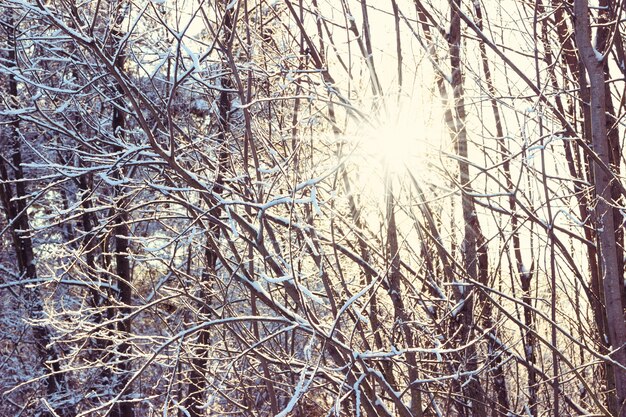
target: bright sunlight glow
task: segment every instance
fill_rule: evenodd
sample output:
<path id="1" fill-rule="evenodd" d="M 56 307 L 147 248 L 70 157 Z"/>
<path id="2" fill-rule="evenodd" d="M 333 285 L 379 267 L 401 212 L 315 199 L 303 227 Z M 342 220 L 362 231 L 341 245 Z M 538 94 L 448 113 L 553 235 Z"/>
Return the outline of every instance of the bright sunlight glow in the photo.
<path id="1" fill-rule="evenodd" d="M 363 135 L 363 139 L 360 145 L 364 147 L 364 153 L 378 162 L 382 168 L 392 174 L 396 175 L 416 162 L 415 159 L 419 156 L 417 131 L 412 126 L 390 123 L 383 123 L 382 125 L 373 127 Z"/>
<path id="2" fill-rule="evenodd" d="M 438 152 L 441 148 L 443 131 L 441 120 L 434 120 L 430 115 L 408 114 L 404 112 L 399 112 L 385 120 L 374 120 L 370 123 L 362 125 L 354 140 L 354 161 L 359 167 L 359 172 L 362 181 L 367 182 L 371 181 L 382 182 L 386 175 L 391 175 L 395 180 L 403 181 L 409 172 L 417 177 L 427 176 L 432 168 L 433 158 L 437 158 Z"/>

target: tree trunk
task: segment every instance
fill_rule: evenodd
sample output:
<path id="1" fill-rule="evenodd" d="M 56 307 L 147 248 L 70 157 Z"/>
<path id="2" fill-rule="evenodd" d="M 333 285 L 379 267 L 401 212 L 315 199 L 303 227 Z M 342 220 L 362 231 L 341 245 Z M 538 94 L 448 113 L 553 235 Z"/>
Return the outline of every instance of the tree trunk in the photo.
<path id="1" fill-rule="evenodd" d="M 12 116 L 5 129 L 0 131 L 4 135 L 0 136 L 0 149 L 9 153 L 10 164 L 5 163 L 5 158 L 0 158 L 0 197 L 11 234 L 20 277 L 27 281 L 34 280 L 38 277 L 28 212 L 28 194 L 22 166 L 22 158 L 20 132 L 20 119 L 16 116 Z M 60 366 L 59 357 L 52 344 L 52 336 L 48 327 L 41 323 L 35 323 L 32 328 L 36 347 L 43 370 L 47 375 L 45 379 L 47 387 L 47 403 L 50 408 L 43 411 L 41 415 L 67 417 L 75 414 L 74 406 L 70 405 L 55 405 L 53 397 L 63 397 L 63 392 L 67 390 L 66 380 Z M 45 319 L 40 291 L 35 287 L 26 291 L 26 300 L 29 318 L 37 322 Z M 8 24 L 5 29 L 7 36 L 7 61 L 16 68 L 18 67 L 15 45 L 15 32 L 14 21 L 11 10 L 6 10 Z M 7 79 L 7 92 L 5 100 L 9 109 L 19 108 L 18 82 L 13 74 L 8 74 Z M 10 183 L 14 183 L 14 191 Z"/>
<path id="2" fill-rule="evenodd" d="M 452 72 L 453 105 L 455 114 L 452 123 L 447 124 L 454 124 L 454 136 L 456 153 L 459 157 L 459 184 L 462 195 L 461 199 L 464 225 L 463 250 L 463 257 L 465 273 L 474 281 L 479 281 L 479 252 L 486 250 L 473 199 L 468 193 L 471 189 L 468 159 L 468 148 L 463 80 L 461 64 L 461 29 L 458 8 L 461 4 L 461 0 L 454 0 L 457 7 L 452 6 L 449 39 L 450 60 Z M 460 344 L 470 344 L 465 351 L 465 370 L 475 372 L 478 368 L 478 359 L 475 344 L 469 342 L 473 336 L 474 319 L 473 314 L 473 303 L 474 291 L 467 287 L 454 286 L 457 302 L 461 304 L 457 317 L 457 322 L 461 328 L 457 335 Z M 479 377 L 476 373 L 461 385 L 466 404 L 459 409 L 460 413 L 465 414 L 464 406 L 472 416 L 486 416 L 484 392 Z"/>
<path id="3" fill-rule="evenodd" d="M 491 107 L 494 117 L 497 138 L 503 157 L 502 165 L 507 188 L 510 192 L 514 189 L 509 163 L 510 153 L 505 143 L 503 125 L 499 107 L 496 97 L 497 93 L 493 83 L 489 62 L 484 41 L 479 41 L 479 47 L 485 79 L 490 96 Z M 496 402 L 490 401 L 493 407 L 492 415 L 505 415 L 509 412 L 510 406 L 504 371 L 502 364 L 503 358 L 495 340 L 500 338 L 495 327 L 490 333 L 488 340 L 489 361 L 494 364 L 490 373 L 493 379 L 494 390 L 496 394 Z M 522 259 L 518 229 L 518 222 L 516 216 L 511 216 L 511 238 L 516 266 L 519 275 L 522 280 L 529 272 L 525 270 Z M 494 327 L 493 307 L 490 300 L 484 295 L 480 297 L 483 306 L 483 327 L 487 329 Z M 473 3 L 479 29 L 483 30 L 482 10 L 478 1 Z M 487 278 L 488 272 L 485 267 L 480 268 L 479 274 L 482 274 L 481 281 L 482 285 L 489 285 Z M 515 197 L 511 194 L 508 200 L 510 212 L 514 213 L 516 209 Z M 486 247 L 482 249 L 481 256 L 487 261 Z"/>
<path id="4" fill-rule="evenodd" d="M 186 407 L 191 417 L 199 417 L 204 415 L 203 407 L 207 383 L 205 375 L 208 365 L 209 345 L 211 341 L 211 336 L 209 330 L 201 330 L 198 336 L 197 343 L 199 347 L 193 360 L 190 375 L 189 392 L 186 403 Z M 228 91 L 222 91 L 219 96 L 218 105 L 219 116 L 217 142 L 218 154 L 218 162 L 217 173 L 213 189 L 215 193 L 219 194 L 223 193 L 223 173 L 228 160 L 228 154 L 226 140 L 226 135 L 229 129 L 229 114 L 231 106 L 231 100 Z M 211 286 L 211 282 L 216 279 L 218 255 L 215 251 L 215 244 L 219 239 L 221 234 L 219 224 L 211 222 L 208 232 L 205 254 L 205 270 L 202 275 L 202 287 L 200 298 L 204 300 L 200 310 L 202 317 L 207 317 L 210 313 L 210 294 L 206 293 Z M 234 27 L 231 10 L 227 9 L 224 13 L 223 21 L 224 33 L 223 46 L 230 45 L 230 41 Z M 217 205 L 210 210 L 210 215 L 214 218 L 219 218 L 222 212 L 221 206 Z M 228 76 L 223 76 L 221 82 L 223 86 L 231 85 Z"/>
<path id="5" fill-rule="evenodd" d="M 132 345 L 128 340 L 131 334 L 132 274 L 129 256 L 129 240 L 131 232 L 128 224 L 129 220 L 129 214 L 126 209 L 129 202 L 124 195 L 124 187 L 115 185 L 113 192 L 116 199 L 113 215 L 115 219 L 113 231 L 114 235 L 114 248 L 115 272 L 120 306 L 117 310 L 119 319 L 115 328 L 123 341 L 120 345 L 118 351 L 119 356 L 117 370 L 121 375 L 115 379 L 115 392 L 123 394 L 119 403 L 115 405 L 111 413 L 111 417 L 131 417 L 135 415 L 134 403 L 124 399 L 131 397 L 132 387 L 126 387 L 131 371 L 131 357 Z M 115 67 L 120 73 L 124 73 L 125 57 L 124 47 L 122 43 L 124 36 L 121 26 L 125 18 L 125 3 L 120 0 L 115 6 L 114 26 L 111 31 L 113 44 L 111 49 Z M 116 89 L 118 97 L 113 101 L 112 130 L 114 136 L 120 144 L 115 151 L 121 151 L 126 129 L 124 91 L 118 86 Z M 122 165 L 117 169 L 116 176 L 121 180 L 127 172 Z"/>
<path id="6" fill-rule="evenodd" d="M 392 179 L 388 178 L 386 182 L 387 214 L 387 255 L 390 265 L 387 269 L 389 271 L 387 275 L 390 296 L 394 309 L 394 315 L 395 321 L 400 328 L 404 339 L 404 345 L 410 347 L 414 346 L 415 338 L 411 325 L 411 317 L 406 309 L 401 285 L 402 274 L 400 268 L 401 264 L 400 251 L 398 240 L 398 234 L 395 215 L 395 202 L 393 192 Z M 420 387 L 412 382 L 419 379 L 417 356 L 414 352 L 407 352 L 407 361 L 411 403 L 411 413 L 416 417 L 423 417 L 422 404 L 422 398 Z"/>
<path id="7" fill-rule="evenodd" d="M 624 323 L 624 306 L 622 300 L 623 283 L 616 252 L 616 237 L 612 203 L 612 182 L 616 178 L 594 163 L 593 172 L 596 201 L 595 216 L 599 246 L 601 277 L 602 285 L 604 290 L 605 312 L 607 319 L 606 331 L 612 350 L 611 358 L 622 366 L 626 366 L 626 327 Z M 590 87 L 591 147 L 605 166 L 610 166 L 611 159 L 609 143 L 606 126 L 606 98 L 605 77 L 603 67 L 602 51 L 596 51 L 591 42 L 591 33 L 588 0 L 574 0 L 575 22 L 575 37 L 581 59 L 588 75 Z M 613 407 L 619 416 L 626 416 L 624 401 L 626 397 L 626 370 L 618 366 L 614 366 L 614 375 L 616 405 Z"/>

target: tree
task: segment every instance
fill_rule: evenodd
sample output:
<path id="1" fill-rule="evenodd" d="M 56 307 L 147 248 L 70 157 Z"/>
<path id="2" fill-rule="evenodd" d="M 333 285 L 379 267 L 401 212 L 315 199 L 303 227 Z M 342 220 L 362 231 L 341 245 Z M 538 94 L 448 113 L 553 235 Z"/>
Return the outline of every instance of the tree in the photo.
<path id="1" fill-rule="evenodd" d="M 611 152 L 607 129 L 606 113 L 607 109 L 606 90 L 606 82 L 604 68 L 604 51 L 598 51 L 592 46 L 590 36 L 589 8 L 586 1 L 575 1 L 574 12 L 577 17 L 575 24 L 576 43 L 580 52 L 580 59 L 585 67 L 589 82 L 590 111 L 588 120 L 591 132 L 591 146 L 597 158 L 593 165 L 593 174 L 596 205 L 594 214 L 598 240 L 600 276 L 603 288 L 608 339 L 616 362 L 613 372 L 616 400 L 616 404 L 609 403 L 614 414 L 619 415 L 626 415 L 624 404 L 626 397 L 626 376 L 623 367 L 626 363 L 626 352 L 623 347 L 626 342 L 626 327 L 622 318 L 624 313 L 623 297 L 624 293 L 623 274 L 623 262 L 618 262 L 618 252 L 616 242 L 616 230 L 620 230 L 614 225 L 611 205 L 614 201 L 611 183 L 618 180 L 611 166 Z"/>
<path id="2" fill-rule="evenodd" d="M 1 414 L 81 416 L 183 415 L 343 415 L 392 416 L 623 415 L 625 359 L 622 154 L 624 102 L 623 73 L 622 6 L 606 2 L 513 2 L 314 0 L 197 2 L 193 0 L 79 3 L 6 0 L 2 5 L 1 119 L 4 157 L 0 157 L 2 302 L 10 308 L 2 312 Z"/>

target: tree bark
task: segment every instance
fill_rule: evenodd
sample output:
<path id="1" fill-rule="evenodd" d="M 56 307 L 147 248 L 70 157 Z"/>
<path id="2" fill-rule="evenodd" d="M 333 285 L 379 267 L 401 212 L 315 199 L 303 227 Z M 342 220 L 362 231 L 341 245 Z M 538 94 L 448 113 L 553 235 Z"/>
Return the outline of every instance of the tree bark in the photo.
<path id="1" fill-rule="evenodd" d="M 616 251 L 616 236 L 613 212 L 612 183 L 612 176 L 594 163 L 593 171 L 596 201 L 595 215 L 600 255 L 599 261 L 601 272 L 601 280 L 604 291 L 605 311 L 607 322 L 606 332 L 612 349 L 611 358 L 622 366 L 626 366 L 626 327 L 624 323 L 624 306 L 622 300 L 623 282 Z M 574 0 L 575 22 L 575 37 L 581 59 L 584 65 L 589 79 L 590 91 L 591 140 L 592 148 L 602 163 L 609 167 L 611 160 L 609 141 L 606 125 L 606 98 L 605 77 L 603 66 L 602 51 L 597 51 L 592 44 L 588 0 Z M 626 397 L 626 370 L 618 366 L 614 366 L 615 397 L 616 401 L 615 410 L 618 416 L 626 416 L 624 401 Z"/>
<path id="2" fill-rule="evenodd" d="M 473 199 L 469 194 L 471 190 L 468 156 L 468 145 L 466 123 L 466 111 L 464 101 L 464 92 L 461 55 L 461 30 L 459 10 L 462 0 L 453 0 L 457 7 L 451 6 L 451 19 L 449 37 L 450 60 L 452 72 L 451 82 L 453 91 L 453 97 L 454 119 L 447 124 L 454 124 L 454 133 L 455 149 L 459 159 L 459 185 L 462 196 L 461 201 L 464 225 L 463 250 L 463 260 L 465 273 L 474 281 L 479 281 L 479 268 L 486 268 L 486 265 L 479 265 L 480 260 L 484 258 L 481 253 L 486 250 L 484 237 L 481 231 Z M 464 286 L 454 286 L 455 294 L 458 303 L 462 303 L 457 316 L 457 321 L 460 327 L 458 334 L 460 344 L 467 344 L 473 336 L 474 319 L 473 314 L 473 302 L 474 292 L 473 288 Z M 460 385 L 466 400 L 466 405 L 459 407 L 459 412 L 465 415 L 466 410 L 473 416 L 482 416 L 486 415 L 484 390 L 481 385 L 479 376 L 476 374 Z M 469 371 L 476 371 L 478 367 L 478 359 L 475 344 L 471 343 L 465 351 L 465 368 Z"/>
<path id="3" fill-rule="evenodd" d="M 113 407 L 110 417 L 131 417 L 135 415 L 134 403 L 126 400 L 132 394 L 132 387 L 126 385 L 130 377 L 132 344 L 127 341 L 130 337 L 132 324 L 130 315 L 133 295 L 132 288 L 132 270 L 129 257 L 129 240 L 131 232 L 128 224 L 130 217 L 127 211 L 128 200 L 124 195 L 124 186 L 114 186 L 113 192 L 116 198 L 113 215 L 115 219 L 113 231 L 114 235 L 114 248 L 115 272 L 120 306 L 117 310 L 120 319 L 115 328 L 123 339 L 118 349 L 119 359 L 118 371 L 121 377 L 115 379 L 116 392 L 123 393 L 120 402 Z M 114 59 L 114 66 L 120 74 L 124 72 L 126 59 L 123 42 L 124 34 L 121 27 L 125 17 L 125 5 L 123 0 L 119 0 L 115 5 L 114 25 L 111 30 L 112 40 L 112 55 Z M 112 128 L 113 135 L 120 144 L 124 142 L 126 125 L 124 91 L 118 86 L 116 90 L 118 98 L 113 101 Z M 122 165 L 117 170 L 116 174 L 119 179 L 123 179 L 126 171 Z M 116 147 L 116 151 L 122 151 L 121 145 Z"/>
<path id="4" fill-rule="evenodd" d="M 386 186 L 387 212 L 386 216 L 387 220 L 387 256 L 390 266 L 386 269 L 389 271 L 387 275 L 389 289 L 389 293 L 394 309 L 394 314 L 395 322 L 401 329 L 405 346 L 413 347 L 415 343 L 415 337 L 411 325 L 411 318 L 406 308 L 401 285 L 402 274 L 400 269 L 401 265 L 400 251 L 395 213 L 395 202 L 393 191 L 392 179 L 388 178 Z M 407 361 L 411 403 L 411 413 L 416 417 L 423 417 L 421 390 L 419 386 L 412 383 L 419 379 L 417 356 L 414 352 L 407 352 Z"/>
<path id="5" fill-rule="evenodd" d="M 190 375 L 189 392 L 186 404 L 187 411 L 191 417 L 199 417 L 204 415 L 203 406 L 207 383 L 205 375 L 208 364 L 209 345 L 211 341 L 210 331 L 202 330 L 198 335 L 197 343 L 199 347 L 195 357 L 192 362 L 192 367 Z M 219 96 L 218 105 L 219 116 L 217 141 L 218 145 L 218 162 L 217 173 L 213 189 L 216 194 L 222 194 L 224 183 L 223 173 L 228 160 L 226 137 L 229 127 L 229 114 L 231 106 L 231 100 L 228 91 L 222 91 Z M 220 225 L 216 223 L 210 223 L 205 252 L 205 270 L 202 275 L 202 288 L 200 298 L 205 300 L 200 308 L 201 318 L 204 319 L 210 315 L 210 295 L 206 292 L 211 286 L 211 281 L 216 279 L 218 255 L 215 251 L 214 243 L 219 240 L 221 233 Z M 224 33 L 223 45 L 227 48 L 233 35 L 235 23 L 230 9 L 224 11 L 223 21 Z M 219 218 L 222 211 L 221 206 L 217 205 L 208 212 L 214 218 Z M 221 82 L 224 87 L 230 85 L 229 76 L 223 76 Z"/>

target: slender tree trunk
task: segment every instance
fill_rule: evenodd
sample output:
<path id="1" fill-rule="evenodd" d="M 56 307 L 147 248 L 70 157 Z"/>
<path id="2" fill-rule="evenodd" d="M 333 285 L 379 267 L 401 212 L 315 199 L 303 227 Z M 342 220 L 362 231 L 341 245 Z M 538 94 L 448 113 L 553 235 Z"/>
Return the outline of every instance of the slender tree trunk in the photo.
<path id="1" fill-rule="evenodd" d="M 606 132 L 608 140 L 610 167 L 615 176 L 620 176 L 622 149 L 620 142 L 620 132 L 616 125 L 618 120 L 615 114 L 615 109 L 609 83 L 605 83 L 605 114 Z M 596 40 L 596 49 L 603 52 L 613 47 L 611 43 L 614 36 L 619 36 L 619 25 L 614 24 L 615 19 L 619 19 L 614 10 L 614 2 L 609 0 L 600 0 L 598 10 L 598 26 Z M 623 202 L 619 185 L 617 181 L 612 181 L 611 186 L 611 195 L 614 203 L 613 212 L 616 244 L 615 248 L 619 274 L 623 279 L 624 269 L 624 234 L 622 210 Z M 607 55 L 602 64 L 604 75 L 606 80 L 611 78 Z M 622 291 L 623 303 L 626 303 L 626 292 Z M 624 54 L 618 50 L 617 54 Z"/>
<path id="2" fill-rule="evenodd" d="M 5 159 L 0 157 L 0 198 L 12 238 L 19 273 L 23 280 L 34 280 L 38 277 L 28 212 L 28 194 L 23 170 L 20 133 L 20 119 L 14 115 L 8 122 L 6 128 L 0 131 L 4 133 L 0 138 L 0 149 L 8 153 L 10 164 L 5 163 Z M 40 415 L 47 416 L 69 417 L 75 414 L 73 405 L 62 404 L 58 406 L 54 403 L 53 397 L 62 397 L 67 388 L 66 378 L 60 366 L 59 357 L 52 344 L 52 336 L 50 330 L 45 324 L 38 322 L 32 326 L 34 340 L 43 370 L 46 374 L 47 407 Z M 7 24 L 4 28 L 7 41 L 7 62 L 16 68 L 18 67 L 16 51 L 14 19 L 11 10 L 6 10 Z M 29 316 L 33 320 L 40 321 L 45 319 L 42 297 L 38 287 L 26 291 L 26 300 Z M 7 76 L 7 90 L 3 100 L 8 109 L 19 108 L 18 82 L 12 73 Z M 10 184 L 14 182 L 14 191 Z"/>
<path id="3" fill-rule="evenodd" d="M 125 191 L 123 186 L 115 186 L 113 191 L 116 201 L 113 215 L 115 219 L 113 231 L 114 235 L 114 248 L 115 272 L 120 306 L 117 310 L 120 320 L 116 326 L 116 330 L 123 340 L 118 349 L 119 356 L 117 370 L 121 376 L 115 378 L 116 388 L 114 392 L 118 393 L 124 391 L 121 401 L 115 405 L 111 413 L 111 417 L 133 417 L 135 413 L 134 403 L 126 400 L 132 393 L 132 387 L 126 387 L 131 371 L 131 357 L 132 345 L 128 340 L 131 334 L 132 274 L 129 256 L 129 240 L 131 232 L 129 225 L 128 200 L 124 195 Z M 114 26 L 111 31 L 113 43 L 111 49 L 115 67 L 120 73 L 124 73 L 126 57 L 122 43 L 124 36 L 121 26 L 125 18 L 125 1 L 119 0 L 115 6 Z M 118 97 L 113 103 L 112 130 L 114 136 L 120 144 L 115 151 L 122 151 L 121 145 L 125 138 L 126 123 L 124 94 L 122 88 L 116 87 Z M 118 179 L 123 179 L 126 171 L 122 165 L 116 172 Z"/>
<path id="4" fill-rule="evenodd" d="M 616 247 L 616 237 L 612 203 L 612 182 L 615 178 L 595 164 L 593 171 L 596 200 L 595 216 L 599 245 L 601 277 L 604 293 L 607 324 L 606 332 L 612 349 L 611 358 L 622 366 L 626 366 L 626 327 L 624 321 L 624 307 L 622 299 L 623 286 L 622 273 L 619 269 L 620 263 L 617 258 Z M 596 51 L 591 42 L 591 36 L 588 0 L 575 0 L 574 4 L 575 20 L 575 39 L 589 79 L 590 91 L 591 136 L 592 148 L 602 163 L 609 167 L 611 160 L 609 141 L 606 126 L 606 95 L 604 64 L 601 58 L 602 51 Z M 615 386 L 616 410 L 618 416 L 626 416 L 626 408 L 624 404 L 626 397 L 626 370 L 615 365 L 613 375 Z"/>
<path id="5" fill-rule="evenodd" d="M 451 18 L 449 40 L 450 59 L 452 72 L 453 104 L 455 116 L 453 120 L 456 152 L 459 157 L 459 184 L 462 195 L 461 199 L 464 224 L 463 257 L 465 273 L 473 280 L 479 281 L 479 252 L 486 250 L 473 199 L 469 194 L 471 190 L 468 156 L 468 145 L 461 56 L 461 31 L 460 18 L 457 7 L 451 7 Z M 461 305 L 457 317 L 458 323 L 461 328 L 458 334 L 460 344 L 468 344 L 473 336 L 474 319 L 473 314 L 473 288 L 455 286 L 456 299 Z M 465 406 L 472 416 L 486 416 L 484 391 L 481 385 L 479 376 L 475 374 L 462 384 L 462 390 L 466 400 Z M 465 352 L 465 366 L 468 371 L 476 371 L 478 367 L 478 360 L 475 344 L 471 343 Z M 453 0 L 459 8 L 462 0 Z M 465 413 L 461 406 L 460 412 Z"/>
<path id="6" fill-rule="evenodd" d="M 208 386 L 205 374 L 208 367 L 208 347 L 211 341 L 211 335 L 209 331 L 203 329 L 198 335 L 197 343 L 199 347 L 193 360 L 190 375 L 189 393 L 186 404 L 190 417 L 199 417 L 204 415 L 203 406 L 206 391 Z M 222 91 L 219 96 L 218 104 L 219 118 L 218 125 L 217 146 L 219 154 L 218 159 L 218 170 L 214 186 L 214 192 L 220 195 L 223 191 L 223 172 L 226 167 L 228 156 L 226 137 L 229 127 L 229 114 L 231 106 L 231 100 L 228 91 Z M 208 233 L 205 254 L 206 267 L 202 277 L 202 292 L 200 296 L 204 301 L 200 309 L 201 317 L 207 317 L 210 313 L 210 295 L 206 292 L 211 286 L 211 282 L 216 279 L 218 255 L 215 251 L 215 243 L 219 240 L 221 232 L 218 223 L 211 223 Z M 235 23 L 230 8 L 224 12 L 224 21 L 223 26 L 225 30 L 223 43 L 227 48 L 233 35 Z M 219 218 L 222 211 L 220 205 L 210 209 L 210 215 L 215 218 Z M 231 85 L 228 76 L 223 76 L 221 85 L 226 86 Z"/>
<path id="7" fill-rule="evenodd" d="M 564 13 L 565 3 L 555 0 L 550 0 L 554 11 L 554 17 L 558 38 L 562 46 L 563 74 L 569 70 L 574 84 L 578 87 L 583 111 L 583 129 L 585 137 L 590 138 L 589 89 L 579 60 L 576 51 Z M 589 244 L 586 249 L 589 273 L 589 289 L 586 290 L 588 301 L 591 307 L 596 327 L 596 339 L 604 355 L 611 349 L 605 336 L 606 332 L 606 316 L 604 312 L 604 292 L 601 284 L 597 245 Z M 589 164 L 581 164 L 570 142 L 564 141 L 563 144 L 569 172 L 571 176 L 584 182 L 592 180 L 592 175 L 586 169 Z M 579 181 L 573 181 L 573 187 L 575 191 L 580 219 L 589 219 L 593 223 L 588 195 Z M 607 391 L 614 391 L 613 367 L 612 363 L 605 363 L 604 377 L 607 385 Z M 588 227 L 584 227 L 584 237 L 590 242 L 597 242 L 597 237 L 592 224 Z M 617 413 L 615 401 L 608 395 L 606 404 L 613 414 Z M 547 60 L 546 63 L 551 72 L 554 86 L 558 84 L 551 60 Z M 561 102 L 561 98 L 557 96 L 555 100 L 560 111 L 565 114 Z M 575 120 L 575 113 L 573 105 L 569 112 L 571 119 Z M 576 132 L 568 132 L 568 135 L 575 136 Z M 544 43 L 547 43 L 547 35 L 544 35 Z M 616 220 L 615 215 L 617 207 L 614 211 L 614 221 Z M 617 187 L 613 186 L 613 192 Z M 544 28 L 546 24 L 544 20 Z"/>
<path id="8" fill-rule="evenodd" d="M 494 117 L 497 138 L 503 157 L 502 165 L 508 191 L 512 193 L 514 186 L 510 170 L 510 152 L 505 144 L 504 133 L 499 105 L 496 99 L 497 92 L 494 85 L 484 42 L 479 40 L 479 46 L 485 79 L 490 96 L 491 107 Z M 488 338 L 489 361 L 493 363 L 491 373 L 496 394 L 497 404 L 492 411 L 492 415 L 506 415 L 509 411 L 510 405 L 504 372 L 502 364 L 502 356 L 494 340 L 499 339 L 496 329 L 491 331 L 493 337 Z M 518 221 L 516 216 L 511 216 L 511 238 L 513 245 L 513 251 L 517 270 L 520 277 L 530 272 L 525 270 L 522 259 L 518 229 Z M 483 296 L 481 300 L 484 305 L 483 316 L 484 327 L 488 329 L 494 327 L 493 308 L 490 301 Z M 482 10 L 479 1 L 474 1 L 474 8 L 479 29 L 483 30 Z M 516 208 L 515 197 L 511 194 L 508 200 L 510 212 L 515 213 Z M 482 267 L 478 273 L 487 274 L 486 267 Z M 481 278 L 481 284 L 489 285 L 486 278 Z M 483 257 L 486 261 L 487 254 L 483 249 Z"/>
<path id="9" fill-rule="evenodd" d="M 394 314 L 395 322 L 401 328 L 401 332 L 404 338 L 404 345 L 408 347 L 414 346 L 415 338 L 411 326 L 411 318 L 406 309 L 401 284 L 402 274 L 400 270 L 401 262 L 395 214 L 395 204 L 393 192 L 392 179 L 388 177 L 386 187 L 387 209 L 387 248 L 390 265 L 387 269 L 389 271 L 388 276 L 389 293 L 394 309 Z M 422 396 L 420 388 L 417 384 L 411 383 L 419 379 L 419 374 L 417 360 L 417 356 L 413 351 L 407 354 L 407 361 L 410 391 L 411 405 L 411 413 L 416 417 L 423 417 L 422 402 Z"/>

